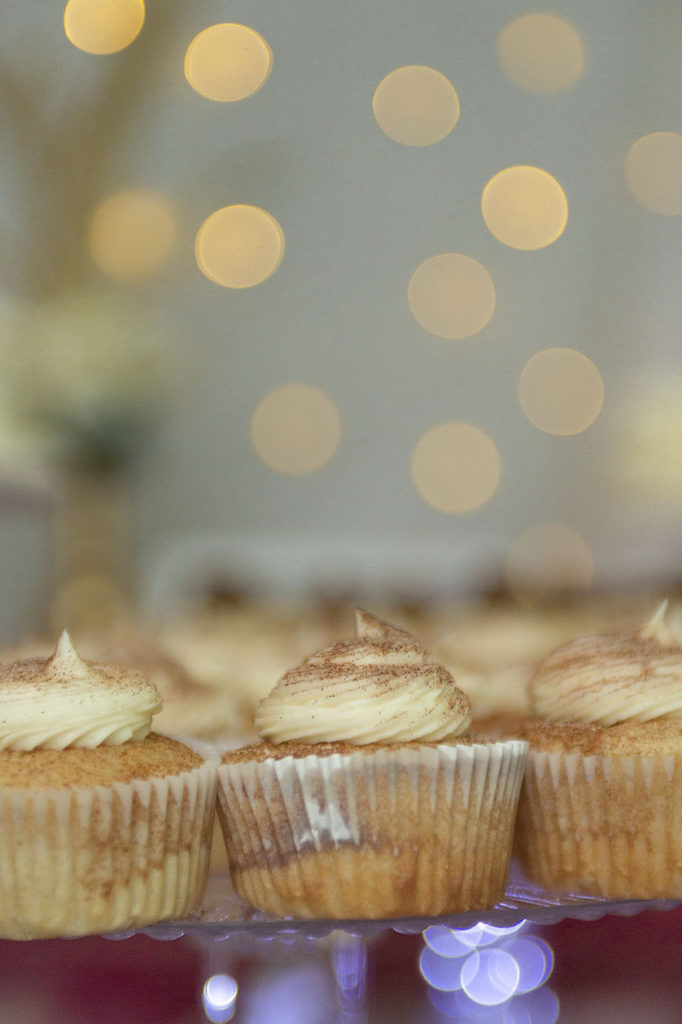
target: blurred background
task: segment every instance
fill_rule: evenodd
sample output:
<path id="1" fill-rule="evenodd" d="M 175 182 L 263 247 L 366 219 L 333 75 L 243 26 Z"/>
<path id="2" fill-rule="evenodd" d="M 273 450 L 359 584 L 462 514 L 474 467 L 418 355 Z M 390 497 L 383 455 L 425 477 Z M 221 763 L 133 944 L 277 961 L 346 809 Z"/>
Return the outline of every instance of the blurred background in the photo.
<path id="1" fill-rule="evenodd" d="M 157 614 L 204 590 L 248 586 L 282 595 L 312 586 L 322 593 L 449 595 L 502 588 L 524 604 L 552 594 L 678 582 L 682 558 L 682 364 L 680 357 L 682 235 L 681 8 L 671 0 L 566 1 L 560 12 L 510 1 L 436 0 L 396 8 L 394 3 L 183 3 L 173 0 L 72 0 L 66 5 L 9 2 L 3 21 L 0 102 L 3 159 L 0 169 L 0 463 L 1 639 L 131 607 Z"/>
<path id="2" fill-rule="evenodd" d="M 529 616 L 563 599 L 678 591 L 682 566 L 682 117 L 682 7 L 674 0 L 571 0 L 548 7 L 509 0 L 342 3 L 149 0 L 9 0 L 4 10 L 0 66 L 0 643 L 140 618 L 178 623 L 187 608 L 244 594 L 264 602 L 313 594 L 323 601 L 402 602 L 403 619 L 420 603 L 500 593 Z M 122 1019 L 121 1001 L 150 993 L 144 1020 L 229 1020 L 235 1014 L 236 977 L 252 1001 L 235 1019 L 291 1020 L 307 1006 L 310 1020 L 519 1020 L 548 1024 L 561 1020 L 679 1020 L 679 914 L 546 929 L 541 969 L 523 1002 L 510 990 L 481 1005 L 457 1003 L 451 978 L 438 988 L 438 961 L 424 969 L 424 938 L 388 935 L 370 956 L 359 946 L 322 952 L 324 991 L 311 988 L 312 952 L 279 961 L 238 962 L 191 943 L 162 944 L 140 937 L 102 949 L 104 940 L 4 949 L 6 996 L 29 1020 Z M 282 670 L 327 635 L 333 617 L 298 635 L 291 620 L 235 618 L 215 653 L 213 633 L 172 629 L 172 653 L 186 653 L 202 684 L 225 676 L 226 646 L 239 683 L 263 693 Z M 529 663 L 566 633 L 566 622 L 465 618 L 454 658 L 500 678 L 505 693 L 517 661 L 524 686 Z M 173 677 L 184 727 L 194 683 Z M 212 726 L 219 716 L 202 691 Z M 469 657 L 461 637 L 480 642 Z M 364 977 L 375 977 L 369 1004 Z"/>

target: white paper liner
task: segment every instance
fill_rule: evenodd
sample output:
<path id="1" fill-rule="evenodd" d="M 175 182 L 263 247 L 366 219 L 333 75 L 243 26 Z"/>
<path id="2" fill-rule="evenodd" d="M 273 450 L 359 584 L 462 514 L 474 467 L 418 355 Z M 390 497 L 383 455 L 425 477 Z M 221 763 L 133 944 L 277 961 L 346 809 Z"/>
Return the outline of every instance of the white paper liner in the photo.
<path id="1" fill-rule="evenodd" d="M 132 928 L 162 920 L 190 915 L 200 904 L 206 887 L 215 805 L 217 757 L 203 749 L 204 764 L 174 776 L 69 790 L 0 790 L 0 937 L 18 939 L 72 936 Z"/>
<path id="2" fill-rule="evenodd" d="M 488 744 L 423 746 L 409 745 L 377 751 L 227 763 L 219 768 L 218 807 L 235 888 L 252 904 L 271 913 L 303 917 L 385 917 L 423 914 L 436 915 L 494 905 L 503 893 L 509 865 L 514 817 L 522 779 L 526 745 L 524 741 L 508 740 Z"/>
<path id="3" fill-rule="evenodd" d="M 580 893 L 610 899 L 682 899 L 682 755 L 666 755 L 647 757 L 582 755 L 578 753 L 553 753 L 529 751 L 525 781 L 519 804 L 516 845 L 527 876 L 551 891 Z"/>

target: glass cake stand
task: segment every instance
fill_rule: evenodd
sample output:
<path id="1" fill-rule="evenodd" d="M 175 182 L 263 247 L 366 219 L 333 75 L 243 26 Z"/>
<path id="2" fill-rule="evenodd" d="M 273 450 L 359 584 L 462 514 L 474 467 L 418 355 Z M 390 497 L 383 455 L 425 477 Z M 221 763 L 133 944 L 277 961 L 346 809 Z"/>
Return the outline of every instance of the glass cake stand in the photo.
<path id="1" fill-rule="evenodd" d="M 227 872 L 210 875 L 203 906 L 191 919 L 161 923 L 134 931 L 109 934 L 108 938 L 123 938 L 140 932 L 156 939 L 165 940 L 186 936 L 231 943 L 247 951 L 255 945 L 278 938 L 285 941 L 316 940 L 333 933 L 342 932 L 365 938 L 372 938 L 387 930 L 408 934 L 416 934 L 435 924 L 457 929 L 465 929 L 479 923 L 507 928 L 523 920 L 540 925 L 556 924 L 568 918 L 589 921 L 609 915 L 632 916 L 649 909 L 669 910 L 678 906 L 682 900 L 638 900 L 614 901 L 577 894 L 558 894 L 547 892 L 526 879 L 518 865 L 513 862 L 504 899 L 492 909 L 438 917 L 416 917 L 375 920 L 301 920 L 289 918 L 276 918 L 255 909 L 243 901 L 233 889 Z"/>

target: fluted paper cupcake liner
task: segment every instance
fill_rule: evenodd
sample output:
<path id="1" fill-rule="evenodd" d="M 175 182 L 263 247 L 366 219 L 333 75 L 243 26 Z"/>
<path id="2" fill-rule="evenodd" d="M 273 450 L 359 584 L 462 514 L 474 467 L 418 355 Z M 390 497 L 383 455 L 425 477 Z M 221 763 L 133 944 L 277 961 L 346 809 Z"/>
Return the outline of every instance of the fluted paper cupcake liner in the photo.
<path id="1" fill-rule="evenodd" d="M 521 862 L 529 877 L 551 891 L 581 893 L 612 899 L 682 898 L 682 758 L 676 755 L 646 756 L 603 756 L 530 751 L 528 757 L 525 781 L 519 804 L 516 842 Z"/>
<path id="2" fill-rule="evenodd" d="M 515 813 L 523 772 L 526 743 L 511 740 L 489 744 L 421 746 L 409 745 L 379 751 L 270 759 L 260 762 L 232 762 L 219 767 L 218 812 L 225 837 L 231 873 L 236 890 L 254 905 L 275 914 L 300 917 L 371 918 L 442 914 L 492 906 L 503 896 L 508 871 Z"/>
<path id="3" fill-rule="evenodd" d="M 0 790 L 0 937 L 18 939 L 80 935 L 134 928 L 157 921 L 187 916 L 200 904 L 206 885 L 215 805 L 216 761 L 209 756 L 201 766 L 175 776 L 71 790 L 19 791 L 8 789 Z"/>

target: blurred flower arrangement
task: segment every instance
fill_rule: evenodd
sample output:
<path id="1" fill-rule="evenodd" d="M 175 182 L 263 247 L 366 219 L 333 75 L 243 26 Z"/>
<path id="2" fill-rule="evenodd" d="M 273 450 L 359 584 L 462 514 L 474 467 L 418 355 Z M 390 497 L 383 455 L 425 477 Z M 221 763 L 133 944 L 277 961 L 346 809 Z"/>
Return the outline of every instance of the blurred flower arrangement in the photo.
<path id="1" fill-rule="evenodd" d="M 47 616 L 55 628 L 104 625 L 124 612 L 130 600 L 132 532 L 128 472 L 133 461 L 162 412 L 172 379 L 167 339 L 150 325 L 150 317 L 135 309 L 129 298 L 98 287 L 63 292 L 51 299 L 30 304 L 6 303 L 0 321 L 0 356 L 4 370 L 0 386 L 0 472 L 11 481 L 47 492 L 54 514 L 53 600 Z"/>
<path id="2" fill-rule="evenodd" d="M 53 299 L 28 305 L 13 304 L 6 310 L 0 328 L 0 355 L 3 367 L 0 419 L 0 449 L 6 461 L 25 460 L 49 474 L 51 467 L 97 472 L 124 470 L 162 409 L 170 383 L 169 359 L 166 339 L 150 325 L 149 318 L 134 310 L 128 297 L 93 287 L 59 294 Z"/>
<path id="3" fill-rule="evenodd" d="M 93 263 L 86 244 L 92 213 L 111 190 L 117 154 L 145 96 L 147 82 L 159 72 L 183 7 L 172 0 L 167 4 L 148 4 L 145 31 L 125 51 L 101 58 L 64 48 L 63 28 L 55 18 L 45 32 L 6 38 L 0 65 L 0 120 L 4 141 L 3 235 L 0 241 L 0 270 L 6 291 L 0 297 L 0 480 L 6 487 L 37 491 L 48 498 L 54 520 L 54 565 L 45 569 L 52 579 L 54 625 L 68 624 L 95 607 L 104 618 L 130 596 L 132 538 L 130 490 L 133 462 L 161 416 L 175 377 L 167 334 L 156 324 L 158 303 L 150 292 L 107 279 Z"/>

